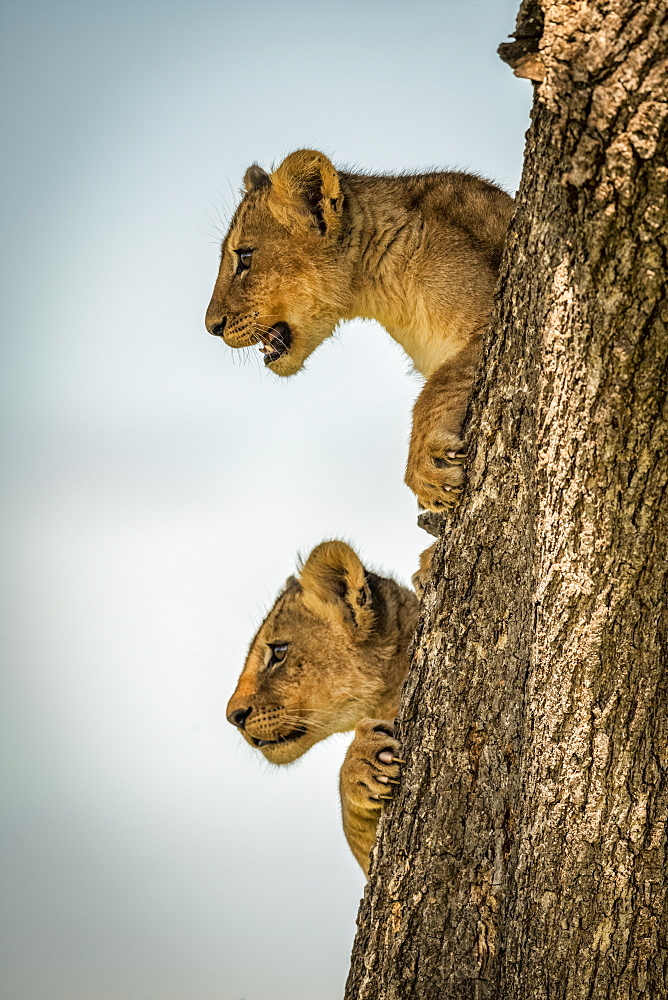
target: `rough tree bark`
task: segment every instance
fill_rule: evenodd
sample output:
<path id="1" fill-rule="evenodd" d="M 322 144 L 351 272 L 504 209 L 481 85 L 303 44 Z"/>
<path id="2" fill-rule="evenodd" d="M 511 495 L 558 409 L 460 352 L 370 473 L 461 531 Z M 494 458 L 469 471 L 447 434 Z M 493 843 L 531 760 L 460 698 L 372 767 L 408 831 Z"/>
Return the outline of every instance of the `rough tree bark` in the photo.
<path id="1" fill-rule="evenodd" d="M 520 73 L 538 81 L 523 177 L 502 269 L 499 302 L 470 419 L 469 485 L 460 511 L 446 521 L 437 553 L 435 574 L 423 604 L 399 721 L 408 764 L 397 799 L 385 813 L 361 910 L 346 995 L 349 1000 L 440 1000 L 446 998 L 609 1000 L 668 997 L 666 892 L 668 727 L 666 678 L 668 417 L 666 412 L 667 94 L 665 59 L 668 17 L 665 0 L 525 0 L 519 15 Z M 522 17 L 532 17 L 530 30 L 522 32 Z"/>

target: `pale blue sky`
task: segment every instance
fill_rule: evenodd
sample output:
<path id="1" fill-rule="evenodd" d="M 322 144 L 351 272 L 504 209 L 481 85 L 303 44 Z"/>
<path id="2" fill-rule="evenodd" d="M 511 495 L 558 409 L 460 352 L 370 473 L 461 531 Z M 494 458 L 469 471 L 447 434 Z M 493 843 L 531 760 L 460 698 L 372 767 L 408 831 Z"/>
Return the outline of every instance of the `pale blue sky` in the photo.
<path id="1" fill-rule="evenodd" d="M 6 997 L 21 1000 L 334 1000 L 342 993 L 363 879 L 340 833 L 336 776 L 347 738 L 334 738 L 290 769 L 272 769 L 257 759 L 223 718 L 255 624 L 302 552 L 327 536 L 352 540 L 371 564 L 408 580 L 429 538 L 415 527 L 415 501 L 402 482 L 411 404 L 420 387 L 399 351 L 375 325 L 352 323 L 313 357 L 307 371 L 286 383 L 205 333 L 202 321 L 217 269 L 219 232 L 235 202 L 242 172 L 252 160 L 267 166 L 300 145 L 323 149 L 338 163 L 379 171 L 451 167 L 475 169 L 513 191 L 518 183 L 532 89 L 496 57 L 496 47 L 513 29 L 517 0 L 358 0 L 354 3 L 281 2 L 2 0 L 2 280 L 4 507 L 3 650 L 5 706 L 3 965 Z"/>

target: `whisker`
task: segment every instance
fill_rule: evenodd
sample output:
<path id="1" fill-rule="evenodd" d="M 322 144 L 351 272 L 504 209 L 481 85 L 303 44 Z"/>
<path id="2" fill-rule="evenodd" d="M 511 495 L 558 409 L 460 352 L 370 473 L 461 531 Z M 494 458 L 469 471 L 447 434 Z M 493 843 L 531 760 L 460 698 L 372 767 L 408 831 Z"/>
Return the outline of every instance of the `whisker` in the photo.
<path id="1" fill-rule="evenodd" d="M 313 720 L 302 718 L 297 716 L 283 715 L 282 720 L 291 724 L 297 727 L 304 727 L 305 730 L 310 730 L 321 731 L 328 730 L 330 728 L 322 723 L 314 722 Z"/>

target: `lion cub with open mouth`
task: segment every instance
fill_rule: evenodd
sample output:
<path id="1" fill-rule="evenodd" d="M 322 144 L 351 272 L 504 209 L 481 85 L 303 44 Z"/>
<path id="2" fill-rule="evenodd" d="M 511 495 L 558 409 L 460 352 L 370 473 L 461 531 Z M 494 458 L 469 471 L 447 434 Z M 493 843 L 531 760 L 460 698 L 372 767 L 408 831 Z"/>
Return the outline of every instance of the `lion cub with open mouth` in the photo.
<path id="1" fill-rule="evenodd" d="M 417 622 L 418 600 L 415 594 L 392 579 L 368 571 L 347 543 L 327 540 L 314 549 L 299 570 L 298 577 L 290 577 L 253 640 L 236 689 L 228 704 L 227 718 L 267 760 L 278 765 L 292 762 L 321 740 L 334 733 L 355 729 L 355 736 L 341 768 L 340 787 L 344 831 L 351 850 L 366 873 L 383 802 L 391 797 L 403 762 L 393 728 L 402 685 L 408 669 L 408 648 Z"/>
<path id="2" fill-rule="evenodd" d="M 414 407 L 412 433 L 405 479 L 422 508 L 438 511 L 456 502 L 462 486 L 464 453 L 461 428 L 481 351 L 482 335 L 489 321 L 500 258 L 513 205 L 511 197 L 495 185 L 469 173 L 435 172 L 411 176 L 375 176 L 337 170 L 325 155 L 315 150 L 300 150 L 290 154 L 270 175 L 255 164 L 244 175 L 245 193 L 222 245 L 220 268 L 206 318 L 207 329 L 235 349 L 258 345 L 267 366 L 279 376 L 289 376 L 300 370 L 311 353 L 344 321 L 358 317 L 376 319 L 404 349 L 426 381 Z"/>

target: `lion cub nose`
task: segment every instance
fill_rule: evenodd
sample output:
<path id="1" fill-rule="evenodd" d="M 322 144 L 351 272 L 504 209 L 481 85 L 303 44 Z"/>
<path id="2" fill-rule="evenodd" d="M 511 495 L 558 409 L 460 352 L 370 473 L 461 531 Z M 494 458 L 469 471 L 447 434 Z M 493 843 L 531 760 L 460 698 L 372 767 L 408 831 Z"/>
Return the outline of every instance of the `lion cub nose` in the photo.
<path id="1" fill-rule="evenodd" d="M 228 722 L 243 730 L 246 720 L 251 711 L 251 708 L 246 708 L 244 709 L 238 709 L 229 713 L 227 717 Z"/>
<path id="2" fill-rule="evenodd" d="M 206 322 L 206 327 L 210 334 L 220 337 L 222 337 L 227 323 L 227 317 L 225 316 L 217 322 L 209 321 Z"/>

